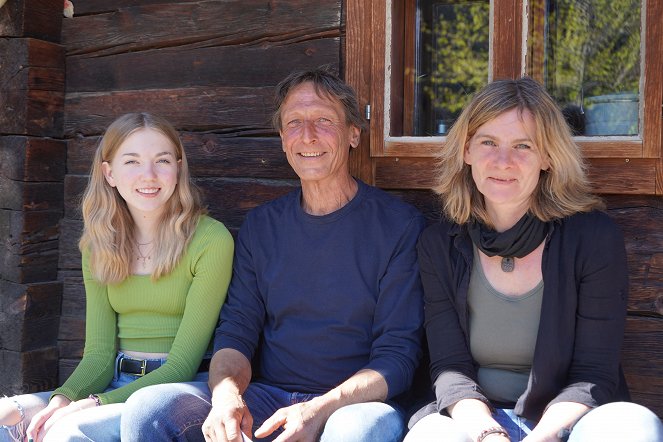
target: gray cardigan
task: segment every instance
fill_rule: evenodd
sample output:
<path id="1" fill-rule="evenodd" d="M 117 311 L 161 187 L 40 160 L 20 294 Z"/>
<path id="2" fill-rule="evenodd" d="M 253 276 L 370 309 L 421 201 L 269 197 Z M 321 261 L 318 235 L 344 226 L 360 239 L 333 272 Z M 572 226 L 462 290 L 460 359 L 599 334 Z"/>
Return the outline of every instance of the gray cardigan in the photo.
<path id="1" fill-rule="evenodd" d="M 425 295 L 425 326 L 431 361 L 430 368 L 439 412 L 462 399 L 475 398 L 500 408 L 514 408 L 518 415 L 538 422 L 547 407 L 557 402 L 572 401 L 595 407 L 608 402 L 629 399 L 628 391 L 620 366 L 620 353 L 625 322 L 628 285 L 627 265 L 623 237 L 618 227 L 605 213 L 596 211 L 555 221 L 552 232 L 547 238 L 542 263 L 544 290 L 541 316 L 532 368 L 527 388 L 515 404 L 491 404 L 483 394 L 476 381 L 477 366 L 469 350 L 467 294 L 473 258 L 471 240 L 462 226 L 446 222 L 431 225 L 422 233 L 418 245 L 418 256 Z"/>

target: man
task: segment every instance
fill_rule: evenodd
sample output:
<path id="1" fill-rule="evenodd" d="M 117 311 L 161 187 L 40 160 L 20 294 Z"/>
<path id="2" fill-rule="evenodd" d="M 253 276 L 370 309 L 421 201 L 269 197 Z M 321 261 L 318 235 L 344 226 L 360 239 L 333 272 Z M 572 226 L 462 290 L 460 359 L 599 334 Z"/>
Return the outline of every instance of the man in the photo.
<path id="1" fill-rule="evenodd" d="M 209 390 L 200 384 L 177 384 L 144 389 L 130 400 L 123 418 L 122 440 L 192 440 L 194 434 L 208 441 L 240 442 L 244 436 L 277 441 L 400 441 L 404 431 L 403 415 L 390 400 L 409 388 L 420 354 L 422 298 L 414 245 L 425 222 L 414 208 L 351 177 L 348 165 L 350 150 L 357 147 L 363 122 L 353 89 L 325 70 L 293 73 L 276 87 L 277 105 L 274 121 L 282 139 L 283 150 L 301 182 L 301 188 L 250 212 L 238 235 L 233 277 L 215 336 L 215 352 L 209 372 Z"/>

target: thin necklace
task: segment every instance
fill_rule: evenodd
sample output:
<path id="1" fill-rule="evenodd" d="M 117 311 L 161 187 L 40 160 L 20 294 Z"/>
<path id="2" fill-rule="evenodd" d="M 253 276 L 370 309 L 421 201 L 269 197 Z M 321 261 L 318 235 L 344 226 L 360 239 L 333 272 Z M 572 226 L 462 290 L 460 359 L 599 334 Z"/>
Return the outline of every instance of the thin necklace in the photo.
<path id="1" fill-rule="evenodd" d="M 143 244 L 136 242 L 136 247 L 139 256 L 135 259 L 138 261 L 142 261 L 142 269 L 146 268 L 148 259 L 149 260 L 151 260 L 151 254 L 150 256 L 151 249 L 145 254 L 143 254 L 140 248 L 140 246 L 150 245 L 153 242 L 152 241 Z"/>

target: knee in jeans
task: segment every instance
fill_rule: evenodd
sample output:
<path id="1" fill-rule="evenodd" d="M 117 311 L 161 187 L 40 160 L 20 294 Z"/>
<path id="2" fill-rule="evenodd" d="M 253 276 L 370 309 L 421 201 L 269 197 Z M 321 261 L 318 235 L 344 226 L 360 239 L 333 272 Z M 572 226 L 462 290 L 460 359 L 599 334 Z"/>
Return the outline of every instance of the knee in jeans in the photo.
<path id="1" fill-rule="evenodd" d="M 663 425 L 658 417 L 646 407 L 631 402 L 616 402 L 603 405 L 587 413 L 573 428 L 569 441 L 599 440 L 606 441 L 617 441 L 642 442 L 663 441 Z"/>
<path id="2" fill-rule="evenodd" d="M 377 402 L 373 403 L 357 404 L 343 407 L 332 414 L 325 425 L 323 434 L 320 442 L 344 441 L 353 442 L 362 442 L 377 441 L 384 442 L 401 440 L 404 429 L 403 419 L 399 412 L 389 405 Z"/>

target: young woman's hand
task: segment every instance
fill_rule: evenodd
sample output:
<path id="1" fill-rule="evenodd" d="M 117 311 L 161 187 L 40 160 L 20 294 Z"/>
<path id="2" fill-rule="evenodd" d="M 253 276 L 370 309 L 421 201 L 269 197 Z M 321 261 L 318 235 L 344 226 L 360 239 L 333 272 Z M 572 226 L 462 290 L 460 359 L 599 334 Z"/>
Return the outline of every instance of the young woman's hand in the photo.
<path id="1" fill-rule="evenodd" d="M 40 436 L 42 432 L 43 426 L 51 417 L 56 411 L 69 405 L 72 402 L 64 396 L 60 395 L 55 395 L 50 401 L 47 406 L 33 417 L 26 431 L 28 441 L 34 441 L 41 440 Z"/>
<path id="2" fill-rule="evenodd" d="M 83 410 L 81 409 L 96 407 L 96 402 L 92 399 L 83 399 L 78 401 L 72 402 L 64 396 L 57 395 L 50 401 L 48 406 L 33 418 L 27 430 L 28 441 L 41 442 L 46 434 L 57 421 L 68 415 Z"/>

